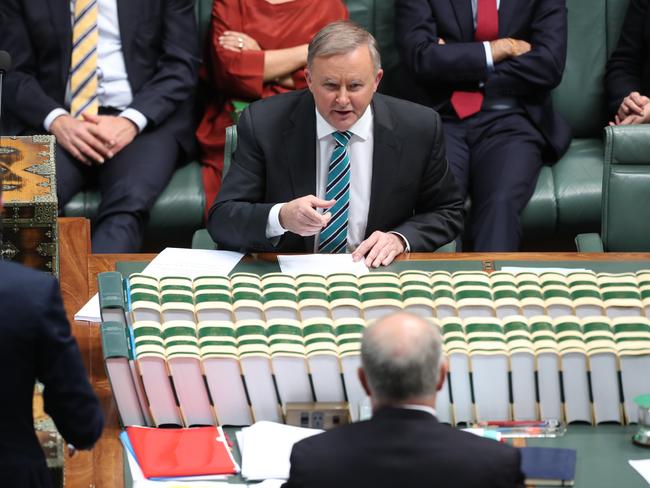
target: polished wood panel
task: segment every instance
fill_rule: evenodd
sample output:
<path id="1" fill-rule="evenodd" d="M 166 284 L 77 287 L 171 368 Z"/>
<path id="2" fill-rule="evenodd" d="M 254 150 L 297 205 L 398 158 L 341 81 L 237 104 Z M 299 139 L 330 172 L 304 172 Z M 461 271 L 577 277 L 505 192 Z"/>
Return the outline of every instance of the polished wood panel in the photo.
<path id="1" fill-rule="evenodd" d="M 81 488 L 92 486 L 99 488 L 123 488 L 123 468 L 121 447 L 118 438 L 120 430 L 116 409 L 104 369 L 100 335 L 98 326 L 77 321 L 73 326 L 73 330 L 80 344 L 93 386 L 100 399 L 106 418 L 106 426 L 101 438 L 91 453 L 84 453 L 66 464 L 66 487 Z M 84 219 L 61 219 L 61 281 L 68 314 L 71 320 L 74 314 L 97 290 L 97 273 L 114 270 L 118 261 L 149 261 L 154 258 L 155 254 L 118 254 L 90 255 L 89 228 L 83 229 L 88 224 L 77 222 Z M 492 270 L 495 261 L 635 261 L 650 260 L 650 253 L 613 253 L 601 254 L 579 253 L 412 253 L 398 257 L 399 261 L 444 260 L 481 260 L 485 270 Z M 246 260 L 276 261 L 276 254 L 259 254 L 254 256 L 246 256 Z"/>

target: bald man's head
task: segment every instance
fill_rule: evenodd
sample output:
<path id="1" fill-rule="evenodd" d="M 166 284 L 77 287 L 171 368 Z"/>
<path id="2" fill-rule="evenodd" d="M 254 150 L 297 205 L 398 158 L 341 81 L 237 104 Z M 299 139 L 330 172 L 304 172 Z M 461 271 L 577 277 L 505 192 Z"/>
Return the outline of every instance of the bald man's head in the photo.
<path id="1" fill-rule="evenodd" d="M 401 312 L 384 317 L 365 330 L 362 343 L 362 365 L 371 394 L 382 403 L 393 403 L 406 402 L 410 399 L 435 395 L 439 382 L 442 352 L 441 338 L 438 329 L 417 316 L 407 313 Z"/>

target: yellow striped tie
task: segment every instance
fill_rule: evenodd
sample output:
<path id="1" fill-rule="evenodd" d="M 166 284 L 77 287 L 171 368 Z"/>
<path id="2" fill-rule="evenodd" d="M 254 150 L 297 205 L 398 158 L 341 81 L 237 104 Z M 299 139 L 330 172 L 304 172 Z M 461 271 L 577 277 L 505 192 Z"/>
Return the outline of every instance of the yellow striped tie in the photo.
<path id="1" fill-rule="evenodd" d="M 97 52 L 98 32 L 97 25 L 98 9 L 97 0 L 76 0 L 74 8 L 73 40 L 70 76 L 71 102 L 70 111 L 73 117 L 79 118 L 84 111 L 96 115 L 98 110 L 97 89 Z"/>

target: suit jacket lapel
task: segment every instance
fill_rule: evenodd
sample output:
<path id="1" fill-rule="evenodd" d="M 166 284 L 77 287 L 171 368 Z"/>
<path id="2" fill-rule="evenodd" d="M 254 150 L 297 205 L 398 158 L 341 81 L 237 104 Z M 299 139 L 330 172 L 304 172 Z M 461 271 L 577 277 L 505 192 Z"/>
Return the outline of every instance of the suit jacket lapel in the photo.
<path id="1" fill-rule="evenodd" d="M 455 13 L 456 18 L 461 34 L 461 38 L 466 41 L 472 40 L 474 35 L 473 16 L 471 4 L 471 0 L 450 0 Z"/>
<path id="2" fill-rule="evenodd" d="M 292 194 L 291 199 L 316 193 L 316 126 L 315 107 L 312 95 L 309 91 L 305 91 L 301 97 L 291 117 L 287 128 L 283 133 L 283 140 L 278 142 L 282 145 L 284 153 L 284 159 L 287 165 L 290 177 Z M 313 252 L 314 236 L 304 238 L 306 252 Z"/>
<path id="3" fill-rule="evenodd" d="M 49 8 L 50 17 L 55 28 L 60 45 L 62 55 L 61 60 L 60 73 L 62 85 L 66 86 L 70 70 L 72 39 L 72 17 L 70 0 L 48 0 L 45 2 Z"/>
<path id="4" fill-rule="evenodd" d="M 138 6 L 139 2 L 132 0 L 117 0 L 117 9 L 121 42 L 127 71 L 127 75 L 131 70 L 129 64 L 131 56 L 128 55 L 134 35 L 137 31 L 138 11 L 139 13 Z"/>
<path id="5" fill-rule="evenodd" d="M 499 38 L 508 37 L 510 30 L 510 26 L 512 21 L 515 16 L 516 11 L 522 7 L 516 4 L 520 3 L 515 0 L 500 0 L 498 15 L 499 21 Z"/>
<path id="6" fill-rule="evenodd" d="M 395 176 L 400 166 L 401 142 L 395 134 L 396 128 L 393 124 L 393 120 L 387 106 L 380 95 L 375 95 L 372 103 L 373 115 L 373 137 L 374 141 L 371 192 L 368 218 L 365 237 L 367 238 L 371 231 L 381 227 L 385 206 L 391 204 L 387 198 L 392 189 L 392 185 L 396 180 Z"/>

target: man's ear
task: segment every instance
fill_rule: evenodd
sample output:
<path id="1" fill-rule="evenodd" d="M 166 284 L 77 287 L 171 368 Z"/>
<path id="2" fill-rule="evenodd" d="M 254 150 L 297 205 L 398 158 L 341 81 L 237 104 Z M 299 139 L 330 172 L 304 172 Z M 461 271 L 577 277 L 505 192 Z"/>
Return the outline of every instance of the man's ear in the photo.
<path id="1" fill-rule="evenodd" d="M 309 89 L 311 90 L 312 82 L 312 77 L 310 72 L 308 68 L 305 68 L 304 73 Z"/>
<path id="2" fill-rule="evenodd" d="M 439 374 L 438 383 L 436 387 L 436 391 L 440 391 L 442 388 L 445 382 L 447 374 L 448 368 L 447 362 L 446 358 L 444 358 L 441 365 L 439 370 Z"/>
<path id="3" fill-rule="evenodd" d="M 368 396 L 371 396 L 371 394 L 369 386 L 365 372 L 362 367 L 358 367 L 358 377 L 361 383 L 364 390 Z"/>
<path id="4" fill-rule="evenodd" d="M 379 84 L 382 78 L 384 73 L 383 69 L 379 69 L 377 72 L 377 74 L 375 76 L 375 80 L 374 85 L 375 83 L 374 89 L 375 93 L 377 91 Z"/>

